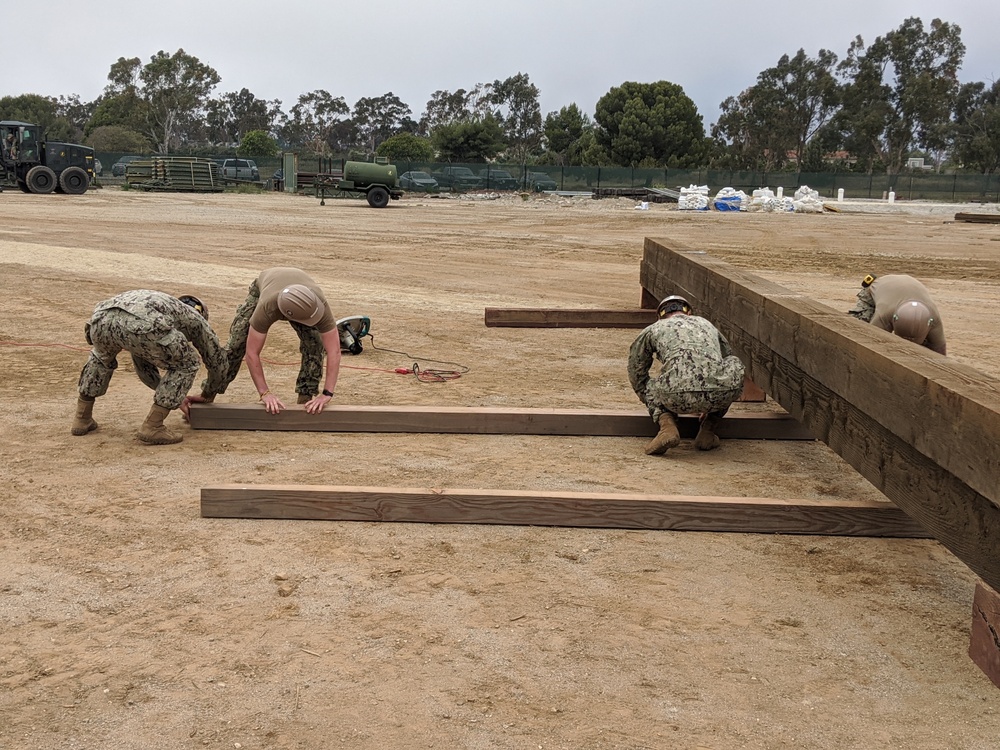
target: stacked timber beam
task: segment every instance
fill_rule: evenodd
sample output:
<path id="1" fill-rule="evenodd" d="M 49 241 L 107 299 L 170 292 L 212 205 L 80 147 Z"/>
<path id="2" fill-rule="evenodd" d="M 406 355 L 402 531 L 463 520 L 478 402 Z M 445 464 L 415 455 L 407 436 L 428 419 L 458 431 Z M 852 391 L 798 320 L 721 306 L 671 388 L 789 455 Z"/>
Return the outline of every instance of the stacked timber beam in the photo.
<path id="1" fill-rule="evenodd" d="M 1000 224 L 1000 214 L 996 213 L 986 214 L 988 213 L 956 213 L 954 217 L 956 221 L 974 223 L 983 223 Z"/>
<path id="2" fill-rule="evenodd" d="M 659 299 L 671 293 L 682 293 L 725 334 L 748 369 L 750 377 L 818 438 L 822 440 L 994 588 L 1000 586 L 1000 381 L 905 341 L 755 275 L 674 242 L 646 238 L 640 272 L 643 299 Z"/>

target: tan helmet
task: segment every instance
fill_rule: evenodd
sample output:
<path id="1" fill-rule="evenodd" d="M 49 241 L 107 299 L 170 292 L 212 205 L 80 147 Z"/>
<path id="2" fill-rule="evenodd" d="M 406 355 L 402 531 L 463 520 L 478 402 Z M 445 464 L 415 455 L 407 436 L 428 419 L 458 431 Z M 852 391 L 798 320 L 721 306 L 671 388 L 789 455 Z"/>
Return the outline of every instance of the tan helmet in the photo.
<path id="1" fill-rule="evenodd" d="M 278 308 L 282 316 L 290 320 L 309 326 L 314 326 L 322 318 L 325 311 L 323 303 L 317 294 L 307 287 L 300 284 L 293 284 L 282 289 L 277 298 Z"/>
<path id="2" fill-rule="evenodd" d="M 673 295 L 665 298 L 661 301 L 657 309 L 658 318 L 663 318 L 675 312 L 682 312 L 685 314 L 691 314 L 692 310 L 690 303 L 685 298 L 678 295 Z"/>
<path id="3" fill-rule="evenodd" d="M 922 302 L 915 300 L 907 300 L 898 306 L 892 318 L 892 333 L 917 344 L 923 344 L 934 322 L 930 309 Z"/>

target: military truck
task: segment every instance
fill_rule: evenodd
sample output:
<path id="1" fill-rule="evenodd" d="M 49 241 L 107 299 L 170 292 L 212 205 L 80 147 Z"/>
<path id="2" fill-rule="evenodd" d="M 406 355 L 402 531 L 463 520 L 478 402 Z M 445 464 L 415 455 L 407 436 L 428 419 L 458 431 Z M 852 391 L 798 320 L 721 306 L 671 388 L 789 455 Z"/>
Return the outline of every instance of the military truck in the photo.
<path id="1" fill-rule="evenodd" d="M 10 120 L 0 121 L 0 163 L 3 167 L 5 183 L 16 184 L 23 192 L 44 194 L 55 191 L 75 195 L 86 193 L 94 176 L 95 153 L 93 149 L 82 145 L 57 142 L 45 140 L 41 128 L 34 124 Z"/>
<path id="2" fill-rule="evenodd" d="M 391 200 L 399 200 L 405 193 L 399 188 L 397 171 L 394 164 L 346 161 L 343 167 L 343 176 L 339 178 L 323 179 L 318 175 L 313 182 L 317 197 L 321 198 L 321 205 L 325 205 L 325 197 L 365 197 L 370 206 L 377 208 L 385 208 Z"/>

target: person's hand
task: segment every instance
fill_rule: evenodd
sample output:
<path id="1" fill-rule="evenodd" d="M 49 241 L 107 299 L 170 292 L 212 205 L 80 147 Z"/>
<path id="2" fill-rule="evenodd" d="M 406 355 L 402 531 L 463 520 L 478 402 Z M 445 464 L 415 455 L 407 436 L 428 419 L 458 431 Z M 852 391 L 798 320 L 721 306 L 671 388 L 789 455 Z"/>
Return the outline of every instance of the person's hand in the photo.
<path id="1" fill-rule="evenodd" d="M 325 407 L 333 398 L 320 393 L 305 404 L 306 413 L 315 414 L 321 413 Z"/>
<path id="2" fill-rule="evenodd" d="M 260 399 L 264 406 L 266 411 L 271 414 L 279 414 L 285 407 L 284 403 L 275 395 L 272 393 L 268 392 Z"/>
<path id="3" fill-rule="evenodd" d="M 206 401 L 203 397 L 196 395 L 193 396 L 189 395 L 184 398 L 179 408 L 185 422 L 189 421 L 190 411 L 190 403 L 202 403 Z"/>

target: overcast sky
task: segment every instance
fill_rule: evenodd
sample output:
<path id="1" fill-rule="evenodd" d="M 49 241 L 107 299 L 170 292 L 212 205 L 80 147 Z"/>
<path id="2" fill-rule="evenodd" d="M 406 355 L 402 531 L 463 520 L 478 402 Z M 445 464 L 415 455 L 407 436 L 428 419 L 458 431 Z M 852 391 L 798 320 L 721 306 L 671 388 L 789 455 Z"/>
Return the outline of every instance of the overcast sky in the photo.
<path id="1" fill-rule="evenodd" d="M 222 79 L 214 95 L 246 88 L 259 98 L 280 100 L 286 113 L 300 94 L 323 88 L 352 106 L 360 97 L 378 97 L 391 91 L 410 107 L 417 120 L 434 91 L 453 91 L 523 73 L 539 88 L 542 116 L 574 102 L 591 117 L 598 98 L 625 81 L 650 82 L 666 80 L 680 85 L 697 106 L 707 130 L 718 117 L 720 102 L 754 84 L 758 73 L 801 48 L 812 57 L 825 48 L 843 58 L 854 36 L 861 35 L 866 44 L 917 16 L 927 29 L 935 17 L 960 26 L 967 54 L 959 77 L 962 83 L 1000 78 L 1000 3 L 995 0 L 890 0 L 833 0 L 829 2 L 674 2 L 627 3 L 614 0 L 508 0 L 492 3 L 471 0 L 381 0 L 377 2 L 222 0 L 175 0 L 156 4 L 131 0 L 92 2 L 54 0 L 30 7 L 32 20 L 5 34 L 4 56 L 8 63 L 0 95 L 33 93 L 50 96 L 77 94 L 87 102 L 102 94 L 110 67 L 119 57 L 140 58 L 144 64 L 159 50 L 172 54 L 180 48 L 214 68 Z"/>

